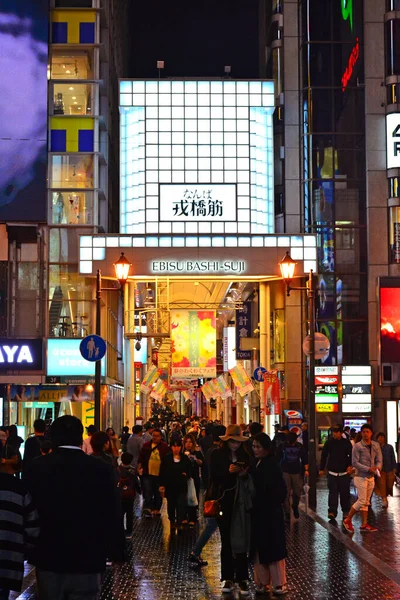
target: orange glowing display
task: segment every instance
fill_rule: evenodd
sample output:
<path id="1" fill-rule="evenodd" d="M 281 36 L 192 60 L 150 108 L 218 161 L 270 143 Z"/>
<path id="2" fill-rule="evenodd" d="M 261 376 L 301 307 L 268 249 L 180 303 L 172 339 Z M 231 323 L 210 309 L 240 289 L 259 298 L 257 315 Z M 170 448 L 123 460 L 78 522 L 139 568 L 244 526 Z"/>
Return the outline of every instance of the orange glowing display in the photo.
<path id="1" fill-rule="evenodd" d="M 380 319 L 381 341 L 381 362 L 400 362 L 400 288 L 389 288 L 380 288 Z"/>

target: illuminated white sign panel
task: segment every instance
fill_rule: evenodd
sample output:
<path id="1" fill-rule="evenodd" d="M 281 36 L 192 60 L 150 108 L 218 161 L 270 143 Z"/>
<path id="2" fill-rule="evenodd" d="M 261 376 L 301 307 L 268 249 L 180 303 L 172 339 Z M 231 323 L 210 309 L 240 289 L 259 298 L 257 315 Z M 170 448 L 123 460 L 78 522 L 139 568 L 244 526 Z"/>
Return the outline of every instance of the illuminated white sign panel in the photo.
<path id="1" fill-rule="evenodd" d="M 236 357 L 235 348 L 236 344 L 235 327 L 227 327 L 223 329 L 223 368 L 225 372 L 235 367 L 236 365 Z"/>
<path id="2" fill-rule="evenodd" d="M 343 403 L 342 406 L 342 412 L 345 413 L 370 413 L 371 411 L 371 404 L 366 403 L 360 404 L 348 404 Z"/>
<path id="3" fill-rule="evenodd" d="M 274 232 L 274 197 L 273 114 L 275 107 L 274 83 L 266 80 L 225 80 L 126 80 L 120 82 L 120 130 L 121 134 L 120 169 L 120 233 L 146 237 L 146 245 L 173 247 L 173 238 L 179 236 L 198 247 L 212 247 L 212 234 L 233 237 L 231 246 L 239 246 L 237 235 L 266 235 Z"/>
<path id="4" fill-rule="evenodd" d="M 394 113 L 386 115 L 386 129 L 387 151 L 387 167 L 388 169 L 400 167 L 400 113 Z"/>
<path id="5" fill-rule="evenodd" d="M 232 273 L 239 274 L 246 272 L 246 265 L 245 261 L 202 261 L 191 260 L 187 261 L 152 261 L 150 267 L 152 273 L 194 273 L 192 274 L 201 273 L 205 274 L 209 273 L 230 274 Z"/>
<path id="6" fill-rule="evenodd" d="M 214 222 L 237 221 L 236 204 L 236 185 L 232 184 L 218 185 L 160 185 L 160 221 L 171 221 Z"/>

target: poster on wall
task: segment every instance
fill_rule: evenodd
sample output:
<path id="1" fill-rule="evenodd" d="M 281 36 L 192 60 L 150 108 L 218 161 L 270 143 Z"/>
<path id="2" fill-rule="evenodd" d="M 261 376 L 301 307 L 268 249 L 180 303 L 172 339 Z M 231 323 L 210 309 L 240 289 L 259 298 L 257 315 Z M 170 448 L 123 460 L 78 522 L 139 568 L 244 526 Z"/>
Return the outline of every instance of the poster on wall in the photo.
<path id="1" fill-rule="evenodd" d="M 280 392 L 280 386 L 278 374 L 278 370 L 274 370 L 268 371 L 264 374 L 264 397 L 265 415 L 280 415 L 281 411 Z"/>
<path id="2" fill-rule="evenodd" d="M 25 221 L 44 221 L 46 216 L 47 111 L 47 82 L 49 14 L 48 0 L 3 0 L 0 4 L 0 115 L 0 165 L 0 221 L 20 220 L 22 214 Z"/>
<path id="3" fill-rule="evenodd" d="M 204 377 L 216 377 L 216 312 L 207 310 L 171 310 L 171 344 L 172 358 L 171 377 L 183 378 Z"/>

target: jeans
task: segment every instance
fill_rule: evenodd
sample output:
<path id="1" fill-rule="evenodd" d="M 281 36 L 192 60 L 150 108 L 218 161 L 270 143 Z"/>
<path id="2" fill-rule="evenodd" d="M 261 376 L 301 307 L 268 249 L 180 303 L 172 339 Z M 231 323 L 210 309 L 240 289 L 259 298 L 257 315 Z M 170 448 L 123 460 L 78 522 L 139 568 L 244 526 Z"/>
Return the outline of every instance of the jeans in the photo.
<path id="1" fill-rule="evenodd" d="M 99 600 L 101 591 L 101 573 L 58 573 L 36 569 L 37 591 L 38 600 Z"/>
<path id="2" fill-rule="evenodd" d="M 337 516 L 338 504 L 339 498 L 340 496 L 340 503 L 343 515 L 347 516 L 350 509 L 350 475 L 335 476 L 328 473 L 328 487 L 329 491 L 328 502 L 328 511 L 336 516 Z"/>
<path id="3" fill-rule="evenodd" d="M 207 543 L 213 534 L 218 528 L 218 522 L 216 518 L 206 518 L 206 525 L 202 532 L 198 538 L 193 552 L 195 556 L 200 556 L 201 553 L 204 547 Z"/>
<path id="4" fill-rule="evenodd" d="M 168 517 L 171 522 L 176 522 L 180 525 L 184 519 L 187 501 L 186 494 L 173 494 L 169 493 L 167 497 L 167 507 Z"/>
<path id="5" fill-rule="evenodd" d="M 128 533 L 132 533 L 133 527 L 133 499 L 128 499 L 130 500 L 122 500 L 121 505 L 122 503 L 122 507 L 123 519 L 126 514 L 126 530 Z"/>
<path id="6" fill-rule="evenodd" d="M 144 475 L 142 479 L 143 496 L 144 500 L 143 505 L 143 509 L 157 510 L 158 512 L 161 508 L 162 504 L 162 499 L 159 492 L 159 477 L 150 475 Z"/>
<path id="7" fill-rule="evenodd" d="M 290 513 L 290 493 L 292 490 L 292 508 L 294 509 L 298 508 L 299 503 L 302 490 L 303 482 L 303 478 L 301 474 L 291 474 L 284 472 L 283 476 L 287 489 L 287 494 L 284 505 L 284 509 L 286 513 Z"/>

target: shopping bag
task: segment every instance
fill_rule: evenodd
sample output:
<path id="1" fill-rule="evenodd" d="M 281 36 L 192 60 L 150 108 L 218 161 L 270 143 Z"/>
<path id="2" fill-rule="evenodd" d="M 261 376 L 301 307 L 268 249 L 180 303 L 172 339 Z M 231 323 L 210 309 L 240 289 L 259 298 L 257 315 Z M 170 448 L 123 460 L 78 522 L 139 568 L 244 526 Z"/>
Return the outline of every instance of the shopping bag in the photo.
<path id="1" fill-rule="evenodd" d="M 187 491 L 187 503 L 189 507 L 194 507 L 198 506 L 198 500 L 197 498 L 195 486 L 193 478 L 189 478 L 188 480 Z"/>

